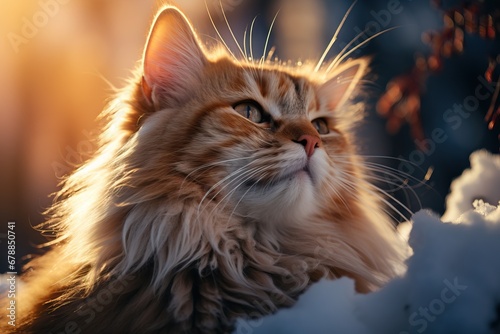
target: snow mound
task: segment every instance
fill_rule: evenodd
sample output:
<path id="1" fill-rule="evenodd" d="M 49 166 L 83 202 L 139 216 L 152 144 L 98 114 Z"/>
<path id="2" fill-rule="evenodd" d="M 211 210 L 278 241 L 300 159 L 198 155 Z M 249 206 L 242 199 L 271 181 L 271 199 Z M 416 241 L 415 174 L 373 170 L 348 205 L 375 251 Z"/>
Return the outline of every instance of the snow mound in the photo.
<path id="1" fill-rule="evenodd" d="M 480 150 L 471 154 L 470 158 L 471 168 L 464 171 L 461 176 L 453 181 L 451 185 L 451 192 L 446 199 L 446 212 L 442 215 L 442 220 L 448 222 L 454 221 L 463 213 L 472 209 L 473 201 L 480 198 L 486 202 L 494 204 L 500 202 L 500 155 L 494 155 L 484 150 Z"/>
<path id="2" fill-rule="evenodd" d="M 363 324 L 356 318 L 354 310 L 355 305 L 354 300 L 357 297 L 354 288 L 354 280 L 347 278 L 342 278 L 335 281 L 323 280 L 311 286 L 309 290 L 301 296 L 293 308 L 281 310 L 275 315 L 255 320 L 248 320 L 238 319 L 237 328 L 234 334 L 244 334 L 267 333 L 271 334 L 286 333 L 327 333 L 332 334 L 334 328 L 336 333 L 353 333 L 360 334 L 369 333 Z"/>

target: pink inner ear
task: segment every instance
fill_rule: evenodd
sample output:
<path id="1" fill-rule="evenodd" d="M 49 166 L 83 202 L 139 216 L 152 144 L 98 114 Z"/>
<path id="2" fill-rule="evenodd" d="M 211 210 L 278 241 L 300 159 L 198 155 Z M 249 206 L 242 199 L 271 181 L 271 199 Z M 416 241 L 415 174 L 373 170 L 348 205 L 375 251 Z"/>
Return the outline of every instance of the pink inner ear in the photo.
<path id="1" fill-rule="evenodd" d="M 326 101 L 328 108 L 333 111 L 340 108 L 349 100 L 367 69 L 367 61 L 364 59 L 357 59 L 355 60 L 347 61 L 334 69 L 329 80 L 324 83 L 320 88 L 320 93 Z"/>
<path id="2" fill-rule="evenodd" d="M 174 7 L 167 7 L 156 17 L 150 32 L 143 59 L 143 92 L 154 103 L 162 105 L 182 101 L 188 94 L 193 85 L 198 82 L 206 60 L 202 50 L 198 44 L 194 31 L 184 15 Z"/>

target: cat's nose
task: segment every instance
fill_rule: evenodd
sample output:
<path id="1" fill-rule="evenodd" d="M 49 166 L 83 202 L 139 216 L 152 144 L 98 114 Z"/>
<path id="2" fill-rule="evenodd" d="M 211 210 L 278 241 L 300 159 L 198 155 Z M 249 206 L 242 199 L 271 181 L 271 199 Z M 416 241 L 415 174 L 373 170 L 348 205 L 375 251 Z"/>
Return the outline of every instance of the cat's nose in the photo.
<path id="1" fill-rule="evenodd" d="M 320 140 L 321 139 L 316 136 L 304 134 L 300 136 L 296 142 L 299 143 L 304 146 L 308 158 L 310 158 L 311 157 L 317 147 L 319 147 Z"/>

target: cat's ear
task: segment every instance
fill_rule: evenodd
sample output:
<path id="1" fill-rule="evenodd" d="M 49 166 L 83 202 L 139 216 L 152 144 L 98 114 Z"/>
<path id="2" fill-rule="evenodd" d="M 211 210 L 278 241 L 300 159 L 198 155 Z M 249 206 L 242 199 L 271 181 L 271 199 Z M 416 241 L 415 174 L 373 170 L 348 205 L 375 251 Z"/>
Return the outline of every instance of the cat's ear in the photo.
<path id="1" fill-rule="evenodd" d="M 174 7 L 166 7 L 156 16 L 148 38 L 143 57 L 143 68 L 142 89 L 146 98 L 157 107 L 164 107 L 171 106 L 181 102 L 188 97 L 194 84 L 200 81 L 202 72 L 207 60 L 199 44 L 194 31 L 184 14 Z"/>
<path id="2" fill-rule="evenodd" d="M 320 86 L 319 93 L 326 103 L 327 109 L 333 111 L 341 109 L 348 100 L 352 98 L 353 93 L 355 93 L 360 83 L 360 81 L 367 72 L 369 60 L 365 58 L 358 58 L 360 59 L 350 60 L 345 62 L 335 67 L 330 75 L 328 80 Z"/>

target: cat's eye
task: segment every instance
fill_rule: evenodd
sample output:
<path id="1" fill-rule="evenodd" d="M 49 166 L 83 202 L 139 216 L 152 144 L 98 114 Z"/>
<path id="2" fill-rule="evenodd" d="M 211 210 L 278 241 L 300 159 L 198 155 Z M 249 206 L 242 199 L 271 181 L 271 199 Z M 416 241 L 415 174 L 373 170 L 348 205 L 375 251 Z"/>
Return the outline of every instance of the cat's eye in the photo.
<path id="1" fill-rule="evenodd" d="M 328 134 L 330 131 L 327 121 L 325 118 L 318 118 L 314 120 L 313 119 L 312 124 L 315 128 L 319 134 Z"/>
<path id="2" fill-rule="evenodd" d="M 232 107 L 234 110 L 244 117 L 255 123 L 262 123 L 267 121 L 265 116 L 260 106 L 257 104 L 253 102 L 241 102 Z"/>

